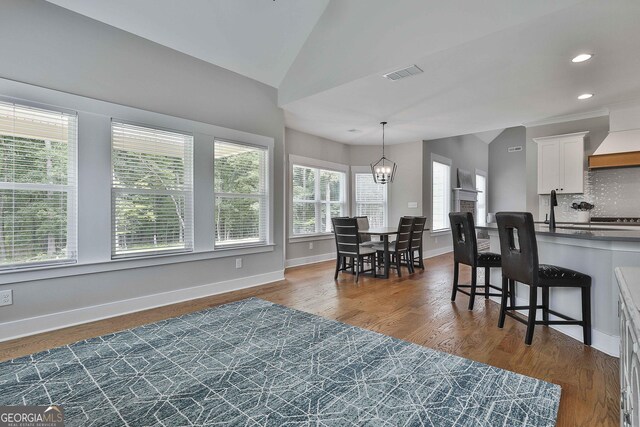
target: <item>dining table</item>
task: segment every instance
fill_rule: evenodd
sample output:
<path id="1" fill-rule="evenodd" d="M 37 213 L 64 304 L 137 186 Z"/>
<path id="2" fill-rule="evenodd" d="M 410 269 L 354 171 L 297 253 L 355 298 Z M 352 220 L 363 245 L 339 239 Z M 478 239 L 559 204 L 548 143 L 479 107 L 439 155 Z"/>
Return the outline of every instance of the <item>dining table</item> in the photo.
<path id="1" fill-rule="evenodd" d="M 397 226 L 395 227 L 376 227 L 365 229 L 359 229 L 358 231 L 360 235 L 379 236 L 383 243 L 383 275 L 375 275 L 378 277 L 387 279 L 389 278 L 390 262 L 389 239 L 390 236 L 397 235 L 399 231 Z"/>

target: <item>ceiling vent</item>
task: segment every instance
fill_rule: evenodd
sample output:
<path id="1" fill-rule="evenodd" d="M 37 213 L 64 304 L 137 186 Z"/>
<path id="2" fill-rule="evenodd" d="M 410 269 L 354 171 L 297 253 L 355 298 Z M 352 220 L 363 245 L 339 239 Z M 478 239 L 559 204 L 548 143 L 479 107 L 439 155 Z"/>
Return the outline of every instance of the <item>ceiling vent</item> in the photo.
<path id="1" fill-rule="evenodd" d="M 418 74 L 423 73 L 423 70 L 416 65 L 412 65 L 412 66 L 402 69 L 391 72 L 382 76 L 388 79 L 394 81 L 408 77 Z"/>

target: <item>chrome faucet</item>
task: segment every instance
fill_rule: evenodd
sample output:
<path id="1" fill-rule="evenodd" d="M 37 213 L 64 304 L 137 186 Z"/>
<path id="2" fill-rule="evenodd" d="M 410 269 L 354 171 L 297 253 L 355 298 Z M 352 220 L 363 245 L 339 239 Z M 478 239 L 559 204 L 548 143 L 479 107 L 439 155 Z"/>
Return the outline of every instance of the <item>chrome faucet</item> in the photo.
<path id="1" fill-rule="evenodd" d="M 550 230 L 555 230 L 556 226 L 555 216 L 554 211 L 554 207 L 559 205 L 558 204 L 557 199 L 556 192 L 555 190 L 551 190 L 550 199 L 550 207 L 549 222 L 549 226 Z"/>

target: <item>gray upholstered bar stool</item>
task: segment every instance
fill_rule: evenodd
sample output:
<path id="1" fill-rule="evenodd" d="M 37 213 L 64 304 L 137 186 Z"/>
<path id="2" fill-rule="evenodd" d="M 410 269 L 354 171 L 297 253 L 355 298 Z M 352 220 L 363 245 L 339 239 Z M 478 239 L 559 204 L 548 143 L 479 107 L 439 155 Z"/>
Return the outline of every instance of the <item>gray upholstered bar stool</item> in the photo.
<path id="1" fill-rule="evenodd" d="M 538 251 L 534 222 L 532 214 L 527 212 L 498 212 L 496 216 L 500 240 L 502 261 L 503 289 L 498 327 L 503 328 L 506 314 L 527 325 L 525 344 L 530 345 L 532 341 L 535 324 L 549 325 L 564 324 L 579 325 L 583 327 L 583 340 L 586 345 L 591 345 L 591 307 L 590 303 L 591 277 L 585 274 L 565 268 L 552 265 L 539 264 Z M 573 287 L 581 289 L 582 305 L 582 320 L 577 320 L 555 311 L 549 308 L 549 290 L 554 287 Z M 529 304 L 524 306 L 516 306 L 512 300 L 508 306 L 504 285 L 508 281 L 516 281 L 530 286 Z M 514 313 L 518 310 L 528 310 L 528 319 L 524 320 Z M 540 287 L 542 291 L 542 305 L 537 304 L 537 291 Z M 543 320 L 536 321 L 537 309 L 542 309 Z M 549 314 L 554 315 L 564 320 L 549 320 Z"/>
<path id="2" fill-rule="evenodd" d="M 490 268 L 501 267 L 501 258 L 500 254 L 485 252 L 479 253 L 477 247 L 477 241 L 473 216 L 471 213 L 455 212 L 449 214 L 452 233 L 454 254 L 454 279 L 451 300 L 455 302 L 457 291 L 470 296 L 468 308 L 469 310 L 473 309 L 475 297 L 477 293 L 477 268 L 485 268 L 485 284 L 480 286 L 484 290 L 483 294 L 487 300 L 490 296 L 501 296 L 503 293 L 491 293 L 490 289 L 501 291 L 501 288 L 490 284 Z M 458 282 L 460 264 L 468 265 L 472 267 L 472 279 L 470 285 L 459 285 Z M 469 292 L 463 290 L 469 288 Z"/>

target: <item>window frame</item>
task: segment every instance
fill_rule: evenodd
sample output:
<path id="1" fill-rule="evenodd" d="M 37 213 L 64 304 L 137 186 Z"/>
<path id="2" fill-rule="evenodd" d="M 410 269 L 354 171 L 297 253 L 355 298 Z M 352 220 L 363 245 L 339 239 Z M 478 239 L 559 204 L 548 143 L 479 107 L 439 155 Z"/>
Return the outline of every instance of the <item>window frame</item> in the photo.
<path id="1" fill-rule="evenodd" d="M 431 183 L 430 187 L 431 203 L 431 234 L 441 234 L 449 231 L 451 229 L 447 224 L 446 217 L 442 228 L 436 228 L 434 222 L 435 217 L 434 212 L 434 194 L 433 190 L 434 172 L 434 163 L 438 163 L 448 167 L 449 172 L 447 179 L 448 189 L 445 189 L 444 193 L 445 197 L 444 205 L 447 206 L 447 210 L 446 214 L 450 213 L 452 208 L 452 191 L 451 182 L 452 160 L 443 156 L 432 153 L 430 161 L 430 167 Z"/>
<path id="2" fill-rule="evenodd" d="M 66 194 L 67 200 L 67 248 L 72 241 L 72 253 L 67 252 L 67 258 L 46 260 L 0 265 L 0 273 L 9 273 L 15 271 L 40 269 L 78 264 L 79 241 L 78 236 L 78 223 L 79 163 L 78 156 L 79 134 L 79 116 L 78 111 L 40 103 L 22 99 L 18 99 L 0 95 L 0 102 L 27 108 L 42 110 L 56 114 L 63 114 L 73 117 L 75 121 L 73 147 L 67 147 L 68 154 L 67 161 L 67 180 L 69 176 L 69 169 L 72 168 L 74 181 L 72 185 L 66 184 L 24 183 L 9 182 L 5 185 L 0 184 L 0 189 L 13 190 L 50 191 Z"/>
<path id="3" fill-rule="evenodd" d="M 213 247 L 214 251 L 229 250 L 250 247 L 259 247 L 271 245 L 272 237 L 272 211 L 273 203 L 271 193 L 273 176 L 272 165 L 272 148 L 267 145 L 258 144 L 219 137 L 213 138 L 213 153 L 212 162 L 213 178 L 212 182 L 213 198 L 213 211 L 215 215 L 216 203 L 216 198 L 220 195 L 231 198 L 255 198 L 262 199 L 265 206 L 264 210 L 266 217 L 261 223 L 266 228 L 258 234 L 264 233 L 265 239 L 253 242 L 220 244 L 216 243 L 215 219 L 214 218 L 213 243 Z M 265 189 L 264 194 L 244 193 L 220 193 L 216 192 L 215 183 L 215 145 L 216 141 L 250 147 L 264 150 L 265 156 L 265 167 L 263 179 L 263 184 Z"/>
<path id="4" fill-rule="evenodd" d="M 357 192 L 357 182 L 356 175 L 361 174 L 365 174 L 371 175 L 371 171 L 370 167 L 364 166 L 352 166 L 351 170 L 353 194 L 352 201 L 352 212 L 356 215 L 358 211 Z M 381 185 L 384 189 L 384 200 L 383 204 L 384 216 L 384 222 L 383 227 L 388 227 L 389 221 L 389 192 L 390 188 L 389 184 Z"/>
<path id="5" fill-rule="evenodd" d="M 485 188 L 484 193 L 477 192 L 477 198 L 475 212 L 475 216 L 476 226 L 487 226 L 488 202 L 488 176 L 487 172 L 480 169 L 475 169 L 475 187 L 477 191 L 477 176 L 483 176 L 485 183 Z M 480 219 L 480 215 L 478 214 L 479 202 L 480 197 L 484 198 L 484 205 L 485 213 L 484 218 Z"/>
<path id="6" fill-rule="evenodd" d="M 329 238 L 333 237 L 333 232 L 320 232 L 301 234 L 294 234 L 293 219 L 293 206 L 294 202 L 293 193 L 293 174 L 294 166 L 309 168 L 319 171 L 324 170 L 343 174 L 342 188 L 341 215 L 346 216 L 350 215 L 350 208 L 349 204 L 350 196 L 350 186 L 348 182 L 350 170 L 349 165 L 319 160 L 290 154 L 289 156 L 288 173 L 287 179 L 289 192 L 288 215 L 288 232 L 290 241 L 299 241 Z M 314 191 L 315 200 L 308 203 L 313 203 L 315 207 L 314 211 L 316 218 L 316 230 L 321 221 L 318 222 L 322 204 L 327 202 L 320 201 L 320 194 Z M 320 181 L 316 180 L 316 191 Z"/>

